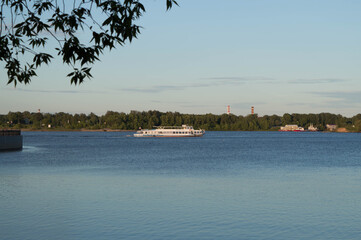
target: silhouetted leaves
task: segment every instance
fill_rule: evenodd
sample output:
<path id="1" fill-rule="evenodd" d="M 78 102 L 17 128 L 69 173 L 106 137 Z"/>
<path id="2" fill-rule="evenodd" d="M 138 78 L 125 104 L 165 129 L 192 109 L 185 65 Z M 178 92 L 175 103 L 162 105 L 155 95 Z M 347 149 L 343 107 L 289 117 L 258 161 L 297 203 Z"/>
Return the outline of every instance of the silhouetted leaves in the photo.
<path id="1" fill-rule="evenodd" d="M 167 9 L 168 11 L 171 7 L 172 9 L 173 4 L 177 5 L 178 7 L 178 3 L 174 0 L 168 0 L 167 3 Z"/>
<path id="2" fill-rule="evenodd" d="M 50 58 L 54 58 L 50 55 L 45 53 L 39 53 L 34 56 L 33 61 L 35 63 L 36 67 L 37 67 L 44 63 L 47 64 L 51 63 L 50 62 Z"/>
<path id="3" fill-rule="evenodd" d="M 36 69 L 44 64 L 50 64 L 53 57 L 48 48 L 49 35 L 58 45 L 55 49 L 64 62 L 73 68 L 73 72 L 67 75 L 72 83 L 77 84 L 83 83 L 84 79 L 92 77 L 89 65 L 93 65 L 107 47 L 110 51 L 118 45 L 123 45 L 137 37 L 140 32 L 140 26 L 136 25 L 135 21 L 140 18 L 145 11 L 144 5 L 139 0 L 81 0 L 67 1 L 45 0 L 41 1 L 21 0 L 1 0 L 0 25 L 0 61 L 4 61 L 8 77 L 8 84 L 29 83 L 32 77 L 36 75 Z M 33 54 L 33 62 L 21 64 L 20 59 L 30 59 L 20 55 Z M 173 4 L 178 5 L 175 0 L 166 0 L 166 10 L 172 8 Z M 90 35 L 90 41 L 79 40 L 79 32 L 85 32 L 82 36 Z M 99 16 L 104 16 L 104 19 L 95 20 L 95 13 Z M 47 53 L 39 52 L 40 47 L 47 50 Z"/>
<path id="4" fill-rule="evenodd" d="M 74 85 L 81 84 L 87 76 L 88 79 L 89 78 L 93 77 L 92 76 L 90 73 L 91 68 L 83 68 L 79 69 L 75 68 L 74 71 L 68 74 L 67 77 L 71 77 L 71 84 L 76 84 Z"/>

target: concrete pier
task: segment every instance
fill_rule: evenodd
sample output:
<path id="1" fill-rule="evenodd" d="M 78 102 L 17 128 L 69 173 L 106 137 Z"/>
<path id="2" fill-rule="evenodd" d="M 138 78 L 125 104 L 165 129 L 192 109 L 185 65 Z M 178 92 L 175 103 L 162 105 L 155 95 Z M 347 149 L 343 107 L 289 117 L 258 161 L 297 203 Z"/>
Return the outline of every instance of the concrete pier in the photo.
<path id="1" fill-rule="evenodd" d="M 0 151 L 19 150 L 21 150 L 23 146 L 23 141 L 20 130 L 0 130 Z"/>

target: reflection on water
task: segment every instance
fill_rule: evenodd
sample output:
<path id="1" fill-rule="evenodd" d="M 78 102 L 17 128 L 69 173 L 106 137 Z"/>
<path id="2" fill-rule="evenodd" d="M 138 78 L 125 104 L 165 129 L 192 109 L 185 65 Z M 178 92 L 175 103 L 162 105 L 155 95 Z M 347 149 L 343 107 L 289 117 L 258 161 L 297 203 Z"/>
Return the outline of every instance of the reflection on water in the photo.
<path id="1" fill-rule="evenodd" d="M 29 152 L 34 152 L 44 150 L 38 147 L 32 146 L 24 146 L 22 150 L 22 151 L 26 153 Z"/>
<path id="2" fill-rule="evenodd" d="M 359 201 L 361 197 L 361 153 L 357 150 L 361 140 L 360 134 L 308 134 L 227 132 L 209 133 L 203 138 L 177 139 L 145 139 L 127 138 L 128 133 L 64 133 L 25 133 L 24 141 L 25 149 L 21 152 L 0 153 L 0 232 L 3 239 L 360 239 L 361 207 Z"/>

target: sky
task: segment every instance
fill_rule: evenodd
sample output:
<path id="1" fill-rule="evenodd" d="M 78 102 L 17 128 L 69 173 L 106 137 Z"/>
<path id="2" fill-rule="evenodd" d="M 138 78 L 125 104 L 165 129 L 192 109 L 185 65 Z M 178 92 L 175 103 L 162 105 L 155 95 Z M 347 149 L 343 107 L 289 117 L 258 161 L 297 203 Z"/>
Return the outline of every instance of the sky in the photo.
<path id="1" fill-rule="evenodd" d="M 66 75 L 73 70 L 56 58 L 51 65 L 42 67 L 29 85 L 7 85 L 7 78 L 4 64 L 0 63 L 0 114 L 5 114 L 11 111 L 49 112 L 90 113 L 104 115 L 108 110 L 121 112 L 157 110 L 196 114 L 224 114 L 229 104 L 234 115 L 246 115 L 250 113 L 252 105 L 260 116 L 273 114 L 282 115 L 286 113 L 314 113 L 327 112 L 349 116 L 353 116 L 361 112 L 361 1 L 357 0 L 217 0 L 178 0 L 179 6 L 167 12 L 165 8 L 165 0 L 146 0 L 145 5 L 147 11 L 139 22 L 142 27 L 140 36 L 131 43 L 103 55 L 92 71 L 93 78 L 78 86 L 72 85 Z"/>

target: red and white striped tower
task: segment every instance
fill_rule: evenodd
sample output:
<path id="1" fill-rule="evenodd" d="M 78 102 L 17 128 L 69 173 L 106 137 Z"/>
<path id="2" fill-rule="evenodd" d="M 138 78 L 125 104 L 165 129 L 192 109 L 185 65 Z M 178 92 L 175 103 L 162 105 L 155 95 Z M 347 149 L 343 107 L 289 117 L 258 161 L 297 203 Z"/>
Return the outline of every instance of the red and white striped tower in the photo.
<path id="1" fill-rule="evenodd" d="M 230 112 L 230 105 L 228 105 L 227 108 L 227 113 L 229 116 Z"/>
<path id="2" fill-rule="evenodd" d="M 254 115 L 254 106 L 252 106 L 251 109 L 251 114 Z"/>

